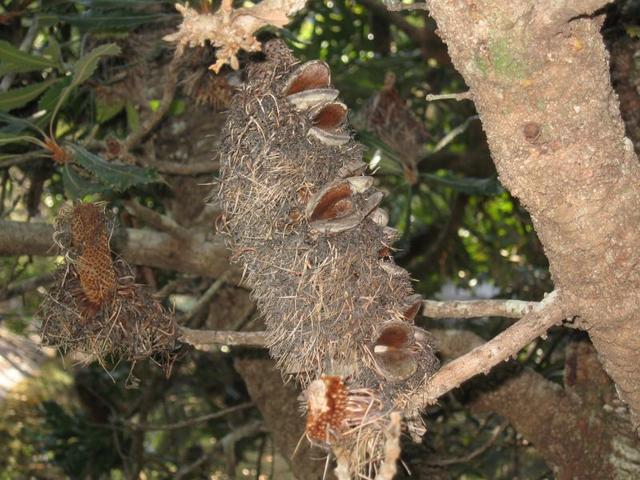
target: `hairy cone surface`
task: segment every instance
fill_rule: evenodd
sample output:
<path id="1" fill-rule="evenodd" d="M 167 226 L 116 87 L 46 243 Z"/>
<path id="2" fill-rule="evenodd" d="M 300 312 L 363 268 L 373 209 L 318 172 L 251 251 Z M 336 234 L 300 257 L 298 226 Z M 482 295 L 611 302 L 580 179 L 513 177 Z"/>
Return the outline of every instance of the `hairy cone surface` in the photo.
<path id="1" fill-rule="evenodd" d="M 76 203 L 62 209 L 56 219 L 54 239 L 64 254 L 65 263 L 57 273 L 57 282 L 40 306 L 39 316 L 42 320 L 41 336 L 43 344 L 56 346 L 63 352 L 77 351 L 95 356 L 103 365 L 108 358 L 116 362 L 123 359 L 134 361 L 152 357 L 169 373 L 175 357 L 173 352 L 177 335 L 177 329 L 174 316 L 137 284 L 132 270 L 124 260 L 112 258 L 109 242 L 112 222 L 106 213 L 104 204 L 88 203 Z"/>
<path id="2" fill-rule="evenodd" d="M 230 108 L 221 155 L 219 195 L 225 215 L 220 227 L 226 232 L 233 257 L 243 265 L 246 284 L 251 288 L 266 322 L 270 352 L 285 374 L 294 374 L 303 387 L 317 388 L 319 379 L 338 378 L 345 389 L 340 398 L 350 408 L 326 419 L 327 412 L 311 407 L 309 439 L 331 438 L 331 446 L 350 453 L 353 474 L 361 474 L 381 457 L 384 425 L 391 410 L 410 411 L 405 396 L 440 366 L 426 332 L 413 325 L 413 317 L 405 314 L 416 303 L 408 273 L 394 263 L 390 253 L 396 231 L 386 226 L 388 215 L 377 207 L 384 196 L 373 187 L 373 179 L 363 176 L 362 147 L 352 139 L 344 124 L 347 108 L 337 101 L 338 92 L 332 88 L 328 66 L 319 60 L 300 64 L 282 42 L 274 40 L 264 45 L 266 61 L 248 67 L 248 82 L 236 96 Z M 395 354 L 374 354 L 375 344 L 386 326 L 400 322 L 406 325 L 406 339 Z M 397 356 L 412 368 L 384 368 L 379 362 L 394 361 Z M 325 428 L 336 430 L 336 417 L 344 430 L 325 433 Z M 395 371 L 392 377 L 384 372 Z"/>

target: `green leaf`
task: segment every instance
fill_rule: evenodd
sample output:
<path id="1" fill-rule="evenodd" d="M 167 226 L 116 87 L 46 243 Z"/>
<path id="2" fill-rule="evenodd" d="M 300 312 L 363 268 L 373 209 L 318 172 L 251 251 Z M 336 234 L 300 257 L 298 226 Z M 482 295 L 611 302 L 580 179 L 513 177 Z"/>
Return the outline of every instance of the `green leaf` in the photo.
<path id="1" fill-rule="evenodd" d="M 44 136 L 44 132 L 35 124 L 25 119 L 14 116 L 0 111 L 0 122 L 6 124 L 6 126 L 2 127 L 1 131 L 5 133 L 11 133 L 16 134 L 21 132 L 25 130 L 30 130 L 34 131 L 38 133 L 42 136 Z"/>
<path id="2" fill-rule="evenodd" d="M 137 110 L 134 104 L 130 102 L 127 102 L 126 107 L 127 122 L 129 130 L 133 132 L 137 131 L 140 127 L 140 118 Z"/>
<path id="3" fill-rule="evenodd" d="M 0 132 L 0 146 L 15 143 L 29 142 L 34 143 L 32 142 L 39 140 L 34 137 L 27 135 L 18 135 L 10 133 Z"/>
<path id="4" fill-rule="evenodd" d="M 54 36 L 50 35 L 48 39 L 48 43 L 44 50 L 45 54 L 52 58 L 52 59 L 58 66 L 62 66 L 62 53 L 61 48 L 58 42 Z"/>
<path id="5" fill-rule="evenodd" d="M 51 85 L 39 100 L 38 105 L 39 110 L 44 110 L 48 112 L 52 112 L 56 106 L 62 92 L 64 88 L 65 88 L 69 85 L 71 81 L 70 77 L 66 77 Z"/>
<path id="6" fill-rule="evenodd" d="M 25 72 L 44 69 L 51 67 L 56 67 L 56 62 L 47 58 L 30 54 L 20 50 L 5 40 L 0 40 L 0 62 L 2 62 L 1 68 L 5 69 L 8 68 L 5 64 L 13 65 L 13 69 L 7 71 Z"/>
<path id="7" fill-rule="evenodd" d="M 77 61 L 76 62 L 73 67 L 73 74 L 72 85 L 75 86 L 79 85 L 91 77 L 97 67 L 100 57 L 108 55 L 118 55 L 121 51 L 120 47 L 114 43 L 109 43 L 97 47 Z"/>
<path id="8" fill-rule="evenodd" d="M 72 199 L 76 199 L 84 197 L 84 196 L 104 192 L 110 190 L 110 186 L 100 183 L 91 181 L 80 174 L 75 167 L 67 164 L 62 169 L 61 175 L 65 191 L 68 197 Z"/>
<path id="9" fill-rule="evenodd" d="M 424 174 L 420 176 L 429 183 L 450 188 L 457 192 L 464 193 L 471 195 L 476 195 L 493 196 L 502 193 L 503 189 L 495 177 L 485 178 L 463 177 L 457 176 L 449 173 L 443 175 L 431 174 Z"/>
<path id="10" fill-rule="evenodd" d="M 157 13 L 151 14 L 128 12 L 106 12 L 92 11 L 88 14 L 74 15 L 59 15 L 58 19 L 84 31 L 120 31 L 133 29 L 141 25 L 145 25 L 174 18 L 177 15 L 171 14 Z"/>
<path id="11" fill-rule="evenodd" d="M 58 80 L 56 79 L 52 79 L 37 83 L 23 87 L 15 88 L 5 92 L 0 93 L 0 111 L 10 111 L 16 108 L 22 107 L 38 97 L 52 84 Z"/>
<path id="12" fill-rule="evenodd" d="M 70 84 L 62 90 L 60 96 L 54 109 L 51 122 L 53 123 L 58 111 L 67 99 L 72 90 L 89 78 L 96 70 L 100 57 L 107 55 L 118 55 L 121 51 L 119 46 L 113 43 L 109 43 L 97 47 L 74 63 L 73 70 L 73 75 Z"/>
<path id="13" fill-rule="evenodd" d="M 117 99 L 105 99 L 97 98 L 95 103 L 96 111 L 96 122 L 101 124 L 106 122 L 110 120 L 123 110 L 125 106 L 125 101 L 119 98 Z"/>
<path id="14" fill-rule="evenodd" d="M 155 172 L 135 166 L 112 163 L 107 162 L 98 156 L 77 145 L 71 145 L 74 152 L 74 161 L 93 174 L 98 181 L 118 191 L 123 191 L 135 185 L 141 185 L 161 181 L 162 179 Z"/>

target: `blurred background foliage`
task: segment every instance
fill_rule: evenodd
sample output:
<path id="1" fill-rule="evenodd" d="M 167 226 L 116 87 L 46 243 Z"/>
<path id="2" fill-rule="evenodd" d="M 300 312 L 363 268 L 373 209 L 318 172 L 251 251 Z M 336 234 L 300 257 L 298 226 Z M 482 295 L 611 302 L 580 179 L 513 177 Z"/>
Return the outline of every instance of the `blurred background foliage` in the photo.
<path id="1" fill-rule="evenodd" d="M 204 119 L 204 131 L 216 141 L 228 95 L 241 76 L 225 69 L 217 79 L 207 69 L 213 49 L 198 49 L 182 65 L 180 83 L 168 106 L 163 96 L 166 65 L 171 61 L 172 47 L 161 39 L 181 21 L 169 0 L 0 0 L 0 217 L 11 220 L 51 222 L 64 201 L 81 198 L 108 201 L 124 226 L 137 226 L 123 204 L 132 200 L 187 225 L 194 219 L 181 217 L 175 204 L 185 185 L 179 174 L 160 166 L 162 161 L 181 161 L 175 138 L 195 135 L 189 117 Z M 544 254 L 526 212 L 499 184 L 472 102 L 449 100 L 427 101 L 427 95 L 464 92 L 466 88 L 434 33 L 435 26 L 425 13 L 384 13 L 378 1 L 314 0 L 285 30 L 280 32 L 301 59 L 323 58 L 331 66 L 335 83 L 350 108 L 353 127 L 386 195 L 385 206 L 402 236 L 396 258 L 411 272 L 419 292 L 429 298 L 514 298 L 536 301 L 552 287 Z M 130 365 L 98 366 L 46 353 L 34 371 L 23 371 L 11 361 L 1 362 L 0 479 L 44 478 L 291 478 L 286 461 L 278 454 L 242 381 L 233 368 L 233 353 L 226 347 L 209 352 L 185 351 L 168 380 L 152 364 L 135 365 L 136 389 L 124 389 Z M 426 464 L 432 478 L 489 479 L 551 479 L 551 472 L 530 444 L 499 417 L 474 415 L 451 393 L 426 418 L 429 431 L 422 445 L 407 445 L 406 465 Z M 220 319 L 237 317 L 236 328 L 259 321 L 243 290 L 225 283 L 217 292 L 210 309 L 187 315 L 209 286 L 207 279 L 147 268 L 138 268 L 139 282 L 148 284 L 196 328 L 228 326 Z M 0 258 L 0 325 L 3 339 L 13 335 L 29 340 L 38 328 L 34 312 L 60 258 L 20 257 Z M 563 350 L 571 335 L 565 331 L 552 331 L 548 342 L 532 345 L 516 359 L 554 381 L 562 382 Z M 606 28 L 610 38 L 633 42 L 638 38 L 637 2 L 619 2 L 612 7 Z M 484 318 L 464 325 L 487 339 L 506 327 L 506 320 Z M 144 141 L 132 139 L 155 114 L 163 118 L 155 132 Z M 0 351 L 5 360 L 24 351 L 14 341 Z M 455 321 L 423 321 L 425 326 L 455 326 Z M 213 162 L 215 150 L 205 148 L 197 153 Z M 196 188 L 194 204 L 204 204 L 204 190 Z M 218 5 L 203 1 L 197 8 L 214 10 Z M 396 113 L 375 119 L 378 108 Z M 197 175 L 198 186 L 214 175 Z"/>

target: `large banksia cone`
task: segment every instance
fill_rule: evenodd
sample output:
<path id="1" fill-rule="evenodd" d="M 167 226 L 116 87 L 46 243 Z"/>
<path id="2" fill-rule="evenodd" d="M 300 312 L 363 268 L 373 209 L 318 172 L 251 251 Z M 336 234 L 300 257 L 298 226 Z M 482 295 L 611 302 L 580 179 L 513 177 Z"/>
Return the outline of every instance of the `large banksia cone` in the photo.
<path id="1" fill-rule="evenodd" d="M 351 461 L 353 475 L 365 472 L 375 463 L 389 414 L 393 409 L 404 410 L 404 396 L 439 367 L 427 335 L 413 326 L 413 315 L 406 314 L 415 305 L 409 274 L 394 263 L 390 253 L 395 231 L 387 226 L 388 215 L 378 207 L 384 195 L 373 187 L 373 179 L 363 175 L 362 147 L 352 139 L 346 127 L 346 107 L 337 100 L 338 92 L 332 88 L 329 66 L 317 60 L 300 65 L 283 43 L 276 40 L 264 45 L 267 61 L 249 66 L 247 85 L 235 96 L 228 117 L 222 150 L 219 194 L 224 212 L 223 226 L 234 258 L 243 265 L 245 277 L 266 320 L 269 350 L 284 373 L 293 373 L 307 391 L 307 398 L 324 398 L 317 392 L 330 392 L 338 384 L 344 392 L 337 397 L 353 407 L 368 401 L 375 418 L 358 417 L 337 409 L 334 416 L 320 416 L 316 407 L 310 405 L 307 436 L 343 452 L 354 446 Z M 405 325 L 403 341 L 382 351 L 378 341 L 390 323 Z M 409 366 L 401 368 L 402 375 L 390 375 L 383 365 L 393 347 Z M 337 379 L 327 391 L 328 379 Z"/>
<path id="2" fill-rule="evenodd" d="M 57 347 L 64 352 L 76 351 L 95 356 L 102 364 L 106 359 L 135 361 L 150 357 L 159 362 L 168 374 L 174 359 L 173 352 L 177 336 L 176 323 L 173 315 L 167 311 L 141 287 L 134 283 L 135 278 L 131 269 L 122 259 L 113 259 L 109 245 L 112 224 L 105 212 L 104 205 L 92 203 L 76 203 L 61 210 L 55 224 L 54 240 L 64 255 L 65 263 L 57 273 L 57 282 L 43 302 L 38 314 L 42 321 L 41 335 L 43 344 Z"/>

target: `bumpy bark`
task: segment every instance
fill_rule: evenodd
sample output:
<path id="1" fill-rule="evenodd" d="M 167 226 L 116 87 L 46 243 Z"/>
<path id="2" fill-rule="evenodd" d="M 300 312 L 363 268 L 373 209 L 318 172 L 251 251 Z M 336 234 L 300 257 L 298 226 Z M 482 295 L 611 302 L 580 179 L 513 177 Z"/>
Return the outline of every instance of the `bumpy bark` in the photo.
<path id="1" fill-rule="evenodd" d="M 496 368 L 489 377 L 478 378 L 465 387 L 463 397 L 474 412 L 494 412 L 508 419 L 513 428 L 534 445 L 558 479 L 634 479 L 640 477 L 640 439 L 633 432 L 624 408 L 616 397 L 610 380 L 598 362 L 593 347 L 587 342 L 574 342 L 567 349 L 564 388 L 528 368 L 523 369 L 515 363 Z M 483 343 L 483 339 L 468 331 L 434 330 L 434 334 L 445 358 L 457 357 Z"/>
<path id="2" fill-rule="evenodd" d="M 607 372 L 615 382 L 620 396 L 630 406 L 636 425 L 640 419 L 640 342 L 637 325 L 640 314 L 640 238 L 636 233 L 640 219 L 640 166 L 631 141 L 625 137 L 617 97 L 611 86 L 607 54 L 600 33 L 601 17 L 589 17 L 592 11 L 606 3 L 602 1 L 583 2 L 473 1 L 456 0 L 448 2 L 426 2 L 450 51 L 454 64 L 469 85 L 484 127 L 501 181 L 527 208 L 548 257 L 554 282 L 579 327 L 588 331 Z"/>

